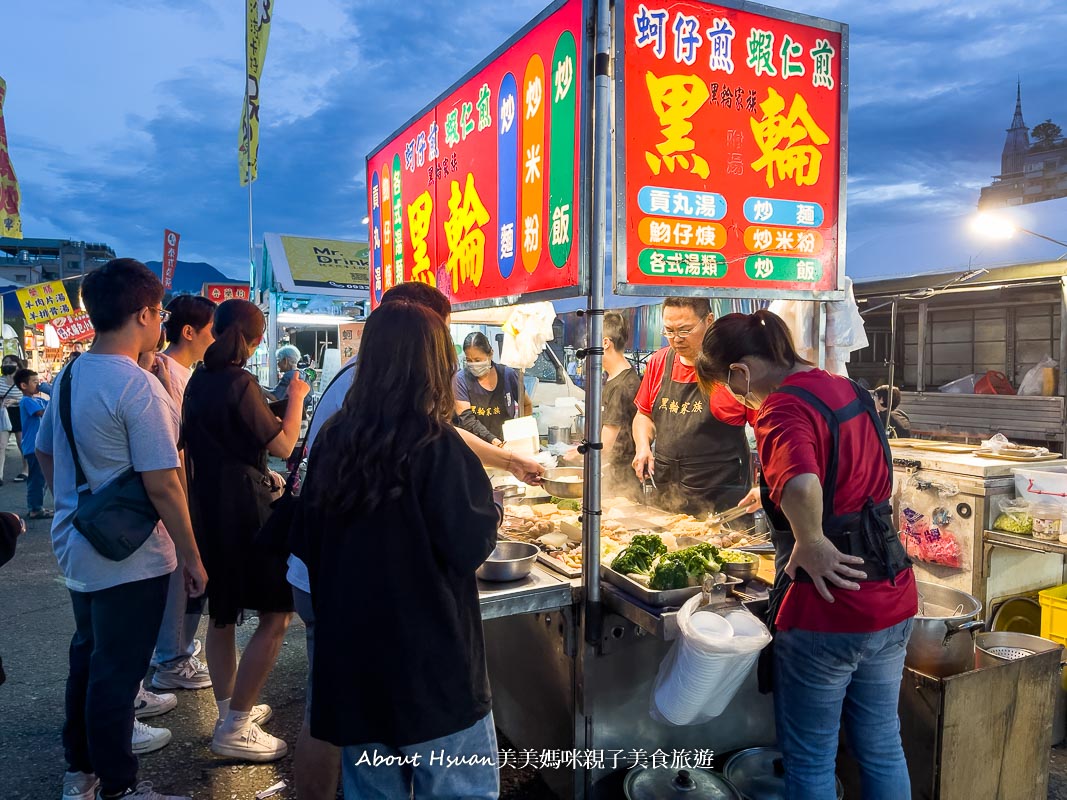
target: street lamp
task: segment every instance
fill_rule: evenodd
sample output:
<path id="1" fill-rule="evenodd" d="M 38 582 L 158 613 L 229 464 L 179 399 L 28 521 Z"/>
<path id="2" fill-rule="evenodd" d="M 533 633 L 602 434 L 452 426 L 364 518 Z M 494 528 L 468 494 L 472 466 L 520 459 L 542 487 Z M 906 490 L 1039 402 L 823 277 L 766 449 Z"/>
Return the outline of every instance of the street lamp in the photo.
<path id="1" fill-rule="evenodd" d="M 970 226 L 972 232 L 989 239 L 1000 240 L 1006 240 L 1012 238 L 1016 233 L 1021 232 L 1040 238 L 1065 248 L 1067 248 L 1067 243 L 1034 231 L 1022 227 L 1005 217 L 991 212 L 980 212 L 971 219 Z"/>

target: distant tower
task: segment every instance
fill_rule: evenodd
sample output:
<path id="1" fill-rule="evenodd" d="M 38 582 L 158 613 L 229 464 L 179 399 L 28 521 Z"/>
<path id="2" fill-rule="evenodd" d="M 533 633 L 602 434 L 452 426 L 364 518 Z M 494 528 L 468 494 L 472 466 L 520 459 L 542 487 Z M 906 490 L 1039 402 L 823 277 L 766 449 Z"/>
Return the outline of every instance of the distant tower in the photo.
<path id="1" fill-rule="evenodd" d="M 1021 105 L 1021 80 L 1017 85 L 1017 101 L 1011 126 L 1007 131 L 1006 141 L 1002 153 L 1002 164 L 1001 175 L 1004 176 L 1023 173 L 1025 157 L 1030 148 L 1030 142 L 1027 127 L 1023 120 Z"/>

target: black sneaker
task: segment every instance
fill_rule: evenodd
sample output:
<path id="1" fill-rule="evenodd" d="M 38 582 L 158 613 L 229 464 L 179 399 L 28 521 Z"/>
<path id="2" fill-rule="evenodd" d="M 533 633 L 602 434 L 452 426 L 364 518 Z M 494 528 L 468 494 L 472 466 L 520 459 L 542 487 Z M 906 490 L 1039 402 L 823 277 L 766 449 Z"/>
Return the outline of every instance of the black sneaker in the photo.
<path id="1" fill-rule="evenodd" d="M 28 475 L 23 473 L 19 473 L 13 480 L 13 482 L 24 482 L 28 480 Z"/>

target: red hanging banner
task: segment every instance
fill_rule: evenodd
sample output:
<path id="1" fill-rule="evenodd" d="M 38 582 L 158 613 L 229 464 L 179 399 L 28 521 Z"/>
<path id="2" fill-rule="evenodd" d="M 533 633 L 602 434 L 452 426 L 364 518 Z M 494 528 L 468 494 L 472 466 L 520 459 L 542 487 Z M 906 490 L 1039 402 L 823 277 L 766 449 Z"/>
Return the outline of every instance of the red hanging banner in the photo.
<path id="1" fill-rule="evenodd" d="M 164 239 L 164 246 L 162 264 L 162 280 L 165 291 L 172 288 L 174 272 L 176 267 L 180 234 L 166 228 Z"/>

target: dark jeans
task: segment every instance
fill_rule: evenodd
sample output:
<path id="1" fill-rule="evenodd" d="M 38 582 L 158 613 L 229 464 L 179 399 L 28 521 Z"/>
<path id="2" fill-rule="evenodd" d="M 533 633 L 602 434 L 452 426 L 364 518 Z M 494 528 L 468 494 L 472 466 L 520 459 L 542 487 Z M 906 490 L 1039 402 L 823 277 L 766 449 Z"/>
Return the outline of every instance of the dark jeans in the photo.
<path id="1" fill-rule="evenodd" d="M 69 653 L 69 673 L 66 689 L 66 720 L 63 730 L 63 742 L 69 770 L 97 774 L 104 794 L 118 794 L 136 785 L 138 762 L 132 751 L 134 703 L 140 683 L 147 671 L 166 603 L 169 574 L 93 592 L 70 591 L 76 626 Z"/>
<path id="2" fill-rule="evenodd" d="M 27 503 L 30 511 L 37 511 L 43 508 L 45 482 L 44 474 L 35 454 L 24 455 L 28 465 L 27 494 Z"/>

